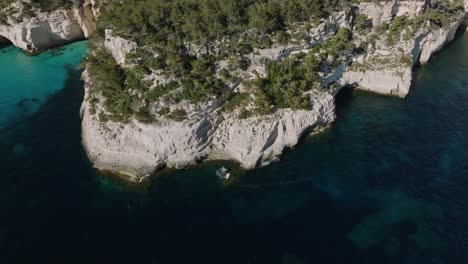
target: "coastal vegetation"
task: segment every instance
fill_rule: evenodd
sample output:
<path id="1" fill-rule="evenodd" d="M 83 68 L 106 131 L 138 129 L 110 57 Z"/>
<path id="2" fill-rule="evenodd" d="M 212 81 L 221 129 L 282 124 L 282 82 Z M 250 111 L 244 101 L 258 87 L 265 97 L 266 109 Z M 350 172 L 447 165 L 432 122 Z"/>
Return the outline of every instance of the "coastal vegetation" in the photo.
<path id="1" fill-rule="evenodd" d="M 191 0 L 157 1 L 142 0 L 140 1 L 109 1 L 102 5 L 97 34 L 95 43 L 103 42 L 104 31 L 111 29 L 113 35 L 134 41 L 139 47 L 127 56 L 128 66 L 120 72 L 125 78 L 114 78 L 110 76 L 113 81 L 107 83 L 100 80 L 108 78 L 109 72 L 103 72 L 112 64 L 115 73 L 119 67 L 109 54 L 104 53 L 98 44 L 93 48 L 88 62 L 90 76 L 94 82 L 93 89 L 102 95 L 108 107 L 106 109 L 109 115 L 127 117 L 144 105 L 145 110 L 155 101 L 175 90 L 178 95 L 171 97 L 177 101 L 186 100 L 196 104 L 220 96 L 228 101 L 237 96 L 230 96 L 227 83 L 236 81 L 240 78 L 234 73 L 238 70 L 246 70 L 252 65 L 249 56 L 256 50 L 265 49 L 295 41 L 308 41 L 306 32 L 311 23 L 316 24 L 339 9 L 348 8 L 352 1 L 341 1 L 335 0 L 323 1 L 313 0 L 269 1 L 226 0 Z M 336 39 L 324 46 L 325 54 L 300 54 L 286 60 L 277 62 L 267 62 L 268 76 L 247 82 L 252 87 L 257 113 L 267 113 L 270 104 L 278 108 L 307 108 L 309 100 L 305 92 L 313 87 L 319 87 L 318 71 L 325 60 L 326 55 L 337 56 L 346 46 L 342 38 L 349 40 L 351 33 L 347 30 L 340 31 Z M 155 86 L 144 77 L 157 75 L 173 81 Z M 134 90 L 144 98 L 143 102 L 139 102 L 133 107 L 128 90 Z M 219 67 L 219 61 L 227 61 L 228 66 L 224 69 Z M 359 27 L 363 27 L 365 23 L 360 21 Z M 112 86 L 116 92 L 110 93 Z M 238 104 L 226 102 L 231 106 Z M 301 29 L 303 34 L 296 34 Z"/>
<path id="2" fill-rule="evenodd" d="M 457 11 L 458 7 L 438 1 L 380 2 L 367 5 L 353 1 L 273 0 L 243 1 L 199 0 L 149 1 L 109 0 L 100 9 L 88 2 L 78 10 L 60 10 L 51 13 L 38 11 L 55 7 L 32 2 L 13 5 L 27 16 L 35 16 L 22 22 L 7 18 L 10 25 L 0 26 L 0 33 L 14 41 L 20 39 L 22 43 L 13 43 L 26 50 L 34 50 L 33 45 L 49 38 L 56 45 L 64 43 L 53 38 L 62 35 L 66 41 L 73 41 L 72 35 L 83 37 L 87 31 L 86 22 L 93 22 L 98 18 L 98 29 L 90 41 L 90 50 L 83 75 L 85 87 L 85 100 L 81 106 L 82 140 L 87 154 L 97 168 L 125 172 L 136 181 L 147 179 L 150 172 L 163 167 L 184 167 L 208 158 L 235 160 L 248 169 L 272 163 L 285 148 L 294 146 L 307 133 L 320 131 L 335 120 L 335 96 L 343 86 L 356 86 L 383 94 L 389 94 L 404 97 L 408 93 L 412 79 L 412 66 L 418 62 L 425 63 L 437 51 L 450 41 L 466 13 Z"/>
<path id="3" fill-rule="evenodd" d="M 101 102 L 106 108 L 98 110 L 102 120 L 126 121 L 133 115 L 140 121 L 152 122 L 160 115 L 179 121 L 185 119 L 188 113 L 180 111 L 178 104 L 183 100 L 193 104 L 201 104 L 217 99 L 223 100 L 223 110 L 241 108 L 244 117 L 253 114 L 267 114 L 281 108 L 300 109 L 310 109 L 311 91 L 325 89 L 324 81 L 327 75 L 340 65 L 347 62 L 353 54 L 364 53 L 378 42 L 384 41 L 388 46 L 393 46 L 402 39 L 409 40 L 423 27 L 430 26 L 433 30 L 448 27 L 453 21 L 452 13 L 463 8 L 463 1 L 437 1 L 421 15 L 410 18 L 405 15 L 395 17 L 390 23 L 383 23 L 374 27 L 371 19 L 364 14 L 354 13 L 353 5 L 371 1 L 307 0 L 174 0 L 170 1 L 154 0 L 123 1 L 109 0 L 101 3 L 97 34 L 93 37 L 90 55 L 88 59 L 88 74 L 93 83 L 91 97 L 93 102 Z M 334 28 L 334 36 L 315 44 L 309 33 L 313 27 L 326 22 L 332 14 L 344 10 L 353 16 L 350 27 Z M 258 67 L 252 60 L 261 51 L 289 45 L 302 45 L 310 48 L 277 60 L 263 60 L 264 70 L 260 73 Z M 135 43 L 136 48 L 127 54 L 124 65 L 119 65 L 103 45 L 108 36 L 121 38 Z M 380 64 L 412 66 L 412 58 L 405 54 L 392 54 L 395 58 L 385 57 L 377 59 Z M 365 63 L 355 63 L 354 68 L 362 70 L 373 66 Z M 241 96 L 233 89 L 240 85 L 245 88 Z M 245 72 L 250 72 L 252 76 L 245 78 Z"/>
<path id="4" fill-rule="evenodd" d="M 318 89 L 321 85 L 320 71 L 327 67 L 336 67 L 342 57 L 346 51 L 354 51 L 354 46 L 351 41 L 352 35 L 349 29 L 344 28 L 340 28 L 334 37 L 307 53 L 302 52 L 298 54 L 291 56 L 281 61 L 275 61 L 268 63 L 268 75 L 264 78 L 258 78 L 250 82 L 255 89 L 256 99 L 256 112 L 260 114 L 265 114 L 271 111 L 271 106 L 278 108 L 307 109 L 310 105 L 310 98 L 306 92 L 314 88 Z M 330 65 L 330 60 L 327 58 L 331 58 L 332 65 Z"/>

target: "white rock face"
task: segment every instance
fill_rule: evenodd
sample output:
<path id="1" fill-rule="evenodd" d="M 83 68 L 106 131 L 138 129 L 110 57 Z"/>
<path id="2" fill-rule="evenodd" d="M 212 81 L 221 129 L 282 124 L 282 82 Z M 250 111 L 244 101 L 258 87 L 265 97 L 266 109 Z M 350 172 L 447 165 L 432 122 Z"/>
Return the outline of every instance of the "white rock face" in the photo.
<path id="1" fill-rule="evenodd" d="M 9 17 L 7 24 L 0 25 L 0 36 L 7 39 L 19 48 L 31 53 L 39 52 L 55 46 L 72 42 L 89 36 L 94 31 L 95 27 L 94 18 L 90 9 L 89 3 L 85 1 L 85 5 L 77 9 L 67 10 L 57 10 L 50 13 L 44 13 L 37 11 L 36 17 L 28 18 L 24 18 L 22 22 L 17 22 L 18 18 Z M 16 8 L 22 8 L 18 4 Z"/>
<path id="2" fill-rule="evenodd" d="M 412 81 L 412 66 L 417 63 L 427 63 L 431 57 L 454 38 L 456 31 L 466 18 L 462 17 L 445 29 L 431 30 L 424 26 L 409 39 L 399 38 L 394 46 L 388 45 L 384 39 L 379 39 L 367 53 L 356 56 L 324 76 L 324 85 L 335 84 L 326 92 L 320 92 L 313 95 L 311 100 L 312 108 L 307 111 L 280 110 L 271 115 L 241 119 L 234 113 L 216 114 L 219 107 L 214 103 L 194 109 L 186 108 L 189 112 L 196 111 L 186 121 L 178 122 L 164 120 L 159 123 L 144 124 L 135 120 L 127 124 L 103 123 L 99 122 L 96 116 L 90 113 L 90 105 L 86 99 L 82 106 L 82 139 L 89 156 L 96 168 L 124 173 L 134 180 L 165 166 L 177 168 L 181 168 L 205 159 L 235 160 L 245 168 L 249 169 L 264 165 L 276 159 L 286 148 L 295 146 L 303 135 L 321 130 L 335 120 L 335 107 L 334 96 L 343 86 L 356 85 L 361 89 L 384 94 L 405 97 L 409 92 Z M 420 15 L 425 9 L 427 2 L 414 0 L 373 3 L 363 3 L 359 4 L 360 12 L 368 15 L 375 25 L 392 20 L 394 16 L 405 15 L 412 17 Z M 293 45 L 262 50 L 251 56 L 252 66 L 242 76 L 250 79 L 253 70 L 261 74 L 265 74 L 262 57 L 274 60 L 283 58 L 300 51 L 307 51 L 313 47 L 314 43 L 302 45 Z M 348 16 L 337 14 L 310 31 L 312 41 L 319 43 L 328 40 L 339 27 L 350 27 Z M 135 43 L 112 35 L 110 31 L 106 31 L 105 47 L 112 53 L 118 64 L 126 66 L 125 55 L 138 47 Z M 86 98 L 89 94 L 90 83 L 85 72 Z M 468 0 L 464 1 L 468 8 Z"/>
<path id="3" fill-rule="evenodd" d="M 100 14 L 100 12 L 99 1 L 93 0 L 89 0 L 89 4 L 91 5 L 91 9 L 95 18 L 97 18 Z M 87 0 L 86 2 L 88 2 Z"/>
<path id="4" fill-rule="evenodd" d="M 357 72 L 350 71 L 345 73 L 343 79 L 344 83 L 349 84 L 357 84 L 359 89 L 373 92 L 386 95 L 395 95 L 399 97 L 405 97 L 408 93 L 411 86 L 412 78 L 412 71 L 410 67 L 404 71 L 405 72 L 400 74 L 396 73 L 392 70 L 377 70 Z"/>
<path id="5" fill-rule="evenodd" d="M 233 160 L 239 162 L 244 168 L 251 169 L 264 165 L 280 155 L 286 147 L 294 147 L 302 136 L 312 132 L 319 131 L 335 120 L 335 112 L 334 95 L 326 93 L 314 100 L 314 104 L 312 109 L 308 111 L 281 110 L 272 115 L 246 119 L 230 118 L 223 121 L 217 128 L 211 144 L 212 151 L 209 155 L 211 159 Z"/>
<path id="6" fill-rule="evenodd" d="M 108 122 L 104 125 L 89 113 L 90 105 L 86 99 L 83 104 L 81 112 L 82 118 L 82 140 L 89 157 L 93 162 L 96 168 L 114 171 L 134 177 L 141 177 L 163 166 L 175 168 L 182 168 L 206 158 L 214 159 L 233 160 L 238 162 L 244 167 L 250 169 L 266 163 L 281 154 L 285 147 L 294 147 L 302 135 L 322 128 L 334 121 L 334 95 L 326 93 L 317 97 L 311 111 L 301 111 L 283 110 L 269 116 L 256 117 L 240 120 L 234 115 L 224 119 L 219 118 L 210 110 L 205 115 L 182 122 L 166 121 L 161 124 L 145 124 L 135 121 L 128 124 L 120 124 Z M 88 96 L 88 81 L 85 98 Z M 84 79 L 88 79 L 85 72 Z"/>
<path id="7" fill-rule="evenodd" d="M 359 5 L 359 12 L 368 16 L 372 20 L 374 27 L 382 23 L 387 23 L 391 21 L 394 16 L 400 16 L 405 15 L 411 18 L 420 15 L 424 11 L 427 1 L 423 0 L 411 0 L 405 1 L 391 0 L 393 1 L 369 2 L 361 2 Z"/>
<path id="8" fill-rule="evenodd" d="M 421 15 L 424 11 L 428 2 L 427 0 L 416 0 L 400 1 L 396 1 L 396 0 L 392 3 L 394 3 L 394 15 L 399 16 L 403 16 L 403 15 L 407 16 L 411 18 Z"/>
<path id="9" fill-rule="evenodd" d="M 105 46 L 112 54 L 116 61 L 120 66 L 125 65 L 126 59 L 126 55 L 131 52 L 135 50 L 137 47 L 136 43 L 127 40 L 121 37 L 115 36 L 112 35 L 112 31 L 107 29 L 106 31 L 105 29 L 105 43 L 104 41 Z"/>
<path id="10" fill-rule="evenodd" d="M 372 2 L 366 3 L 368 2 L 362 2 L 359 7 L 360 13 L 363 14 L 367 15 L 371 20 L 372 18 L 373 25 L 376 26 L 382 23 L 383 22 L 387 22 L 391 21 L 393 14 L 394 10 L 393 9 L 394 3 L 392 2 L 384 2 L 376 3 Z"/>
<path id="11" fill-rule="evenodd" d="M 459 27 L 464 21 L 464 16 L 450 26 L 449 30 L 440 29 L 434 32 L 431 32 L 422 42 L 419 46 L 421 47 L 420 60 L 419 60 L 421 64 L 426 64 L 432 56 L 434 54 L 441 50 L 444 46 L 453 40 L 457 31 Z"/>
<path id="12" fill-rule="evenodd" d="M 36 17 L 11 26 L 5 25 L 0 25 L 0 35 L 8 39 L 16 46 L 29 52 L 35 52 L 47 49 L 51 47 L 84 38 L 83 32 L 79 24 L 78 24 L 72 11 L 67 11 L 59 10 L 49 14 Z"/>
<path id="13" fill-rule="evenodd" d="M 379 41 L 374 51 L 367 54 L 366 58 L 356 58 L 353 62 L 366 63 L 371 67 L 361 70 L 356 70 L 351 67 L 347 69 L 340 81 L 341 85 L 352 84 L 356 84 L 361 89 L 387 95 L 395 95 L 401 97 L 405 97 L 409 92 L 412 82 L 412 68 L 415 63 L 426 64 L 432 56 L 453 40 L 457 31 L 465 20 L 466 16 L 461 15 L 456 21 L 446 28 L 440 28 L 435 30 L 431 30 L 427 27 L 421 28 L 410 40 L 399 39 L 397 45 L 391 46 L 387 45 L 385 41 Z M 412 17 L 416 16 L 422 13 L 425 9 L 426 1 L 394 1 L 383 3 L 361 3 L 370 18 L 378 24 L 382 22 L 389 22 L 378 20 L 393 16 L 405 15 Z M 408 57 L 412 62 L 410 65 L 397 62 L 404 56 Z M 372 61 L 382 61 L 383 57 L 391 62 L 381 63 L 376 63 Z M 386 12 L 385 14 L 376 12 Z"/>
<path id="14" fill-rule="evenodd" d="M 95 12 L 93 9 L 93 4 L 94 2 L 89 0 L 85 0 L 84 4 L 80 7 L 73 10 L 76 19 L 83 31 L 84 37 L 87 38 L 96 30 L 96 19 Z"/>

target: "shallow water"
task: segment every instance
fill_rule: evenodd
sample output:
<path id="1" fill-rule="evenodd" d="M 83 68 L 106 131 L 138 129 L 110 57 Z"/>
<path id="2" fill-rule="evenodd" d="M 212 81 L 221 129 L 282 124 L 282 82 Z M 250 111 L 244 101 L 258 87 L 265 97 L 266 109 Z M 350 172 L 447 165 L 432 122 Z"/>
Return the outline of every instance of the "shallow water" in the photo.
<path id="1" fill-rule="evenodd" d="M 0 80 L 2 80 L 0 91 L 0 129 L 5 127 L 16 121 L 26 118 L 39 109 L 41 105 L 47 101 L 48 97 L 63 88 L 67 75 L 67 67 L 76 67 L 85 54 L 87 42 L 85 41 L 57 48 L 33 57 L 27 56 L 20 50 L 12 46 L 4 47 L 0 49 L 0 63 L 1 67 L 0 76 Z"/>
<path id="2" fill-rule="evenodd" d="M 465 34 L 418 71 L 415 86 L 405 100 L 358 92 L 344 91 L 338 97 L 338 121 L 323 134 L 311 138 L 285 155 L 280 162 L 268 167 L 238 175 L 231 184 L 226 185 L 216 180 L 215 171 L 220 165 L 206 165 L 182 171 L 162 173 L 146 191 L 133 191 L 108 178 L 96 175 L 84 154 L 80 144 L 79 108 L 84 93 L 78 71 L 68 69 L 66 83 L 46 100 L 35 113 L 0 131 L 0 263 L 409 263 L 468 263 L 468 84 L 468 35 Z M 32 64 L 37 63 L 34 58 L 24 58 Z"/>

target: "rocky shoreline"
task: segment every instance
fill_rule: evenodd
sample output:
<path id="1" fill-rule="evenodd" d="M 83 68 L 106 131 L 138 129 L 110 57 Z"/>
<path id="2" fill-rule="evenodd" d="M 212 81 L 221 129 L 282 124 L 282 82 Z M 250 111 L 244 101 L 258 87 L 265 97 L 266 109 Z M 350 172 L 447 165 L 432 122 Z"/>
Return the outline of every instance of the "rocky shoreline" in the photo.
<path id="1" fill-rule="evenodd" d="M 365 62 L 377 57 L 397 53 L 400 48 L 404 53 L 411 54 L 411 64 L 360 71 L 345 63 L 339 67 L 327 78 L 326 82 L 335 83 L 334 87 L 327 92 L 317 94 L 311 101 L 312 107 L 309 111 L 280 110 L 271 115 L 241 119 L 232 114 L 216 115 L 220 107 L 213 102 L 199 110 L 192 111 L 193 115 L 187 121 L 177 122 L 167 120 L 157 124 L 149 124 L 133 121 L 128 124 L 109 123 L 103 124 L 89 112 L 90 107 L 85 99 L 82 108 L 83 143 L 96 168 L 118 172 L 137 178 L 142 177 L 164 167 L 183 168 L 207 159 L 231 160 L 239 163 L 243 168 L 250 169 L 266 165 L 280 156 L 284 149 L 294 147 L 302 136 L 315 131 L 319 131 L 330 124 L 335 120 L 335 106 L 334 97 L 343 86 L 354 85 L 361 89 L 378 93 L 403 97 L 407 95 L 411 87 L 414 65 L 427 63 L 432 55 L 439 51 L 454 38 L 455 34 L 465 21 L 466 16 L 462 15 L 446 29 L 431 31 L 420 30 L 415 38 L 389 48 L 383 43 L 378 43 L 375 51 L 353 59 L 353 62 Z M 405 5 L 401 8 L 396 8 L 397 2 L 386 3 L 391 6 L 383 8 L 394 14 L 380 14 L 378 8 L 363 8 L 369 17 L 380 20 L 395 17 L 395 12 L 415 17 L 422 12 L 421 1 L 401 1 Z M 125 64 L 125 54 L 133 49 L 135 45 L 120 38 L 108 34 L 106 38 L 106 46 L 112 53 L 118 63 Z M 279 54 L 289 54 L 301 48 L 293 47 L 284 47 L 279 53 L 277 50 L 264 52 L 269 58 L 279 57 Z M 338 14 L 334 21 L 337 27 L 349 27 L 349 21 L 344 14 Z M 328 34 L 323 29 L 317 28 L 317 37 Z M 86 91 L 92 84 L 86 77 L 85 72 Z M 407 4 L 410 2 L 419 2 L 414 5 Z M 369 7 L 373 3 L 369 3 L 364 6 Z"/>
<path id="2" fill-rule="evenodd" d="M 97 169 L 111 171 L 116 171 L 122 174 L 139 178 L 164 167 L 175 168 L 183 168 L 197 163 L 205 159 L 218 160 L 231 160 L 236 161 L 244 168 L 251 169 L 264 165 L 281 154 L 285 148 L 295 146 L 304 134 L 320 130 L 334 121 L 334 96 L 330 94 L 324 94 L 317 98 L 311 111 L 297 111 L 289 110 L 279 111 L 273 115 L 260 118 L 237 119 L 234 115 L 230 118 L 221 118 L 208 112 L 202 116 L 182 122 L 169 121 L 165 124 L 147 124 L 139 122 L 134 122 L 124 125 L 116 123 L 110 123 L 103 127 L 90 112 L 90 107 L 86 100 L 82 106 L 82 133 L 83 143 L 88 154 Z M 88 79 L 84 73 L 84 80 Z"/>
<path id="3" fill-rule="evenodd" d="M 382 94 L 404 97 L 408 94 L 413 80 L 413 66 L 428 63 L 431 57 L 454 39 L 456 32 L 466 24 L 468 1 L 465 0 L 465 13 L 457 14 L 448 27 L 433 30 L 429 27 L 422 27 L 409 39 L 402 40 L 392 47 L 383 41 L 377 41 L 365 54 L 359 54 L 340 64 L 330 73 L 323 76 L 323 85 L 329 87 L 325 92 L 311 93 L 310 110 L 281 109 L 271 114 L 240 119 L 236 113 L 221 113 L 222 102 L 214 100 L 196 106 L 182 102 L 180 106 L 189 110 L 189 117 L 183 121 L 163 119 L 155 123 L 146 123 L 133 120 L 127 123 L 101 122 L 92 109 L 90 102 L 90 89 L 93 85 L 86 70 L 83 74 L 85 85 L 85 99 L 81 107 L 83 145 L 90 159 L 97 169 L 116 172 L 128 176 L 130 180 L 136 181 L 161 168 L 183 168 L 207 159 L 218 160 L 231 160 L 237 162 L 247 170 L 266 165 L 278 159 L 284 149 L 294 147 L 303 136 L 321 131 L 335 120 L 335 96 L 341 88 L 350 85 L 365 90 Z M 91 21 L 99 13 L 93 8 L 93 1 L 86 1 L 84 7 L 65 12 L 60 10 L 46 16 L 8 28 L 0 26 L 0 35 L 7 38 L 17 46 L 29 52 L 45 49 L 55 45 L 86 37 L 92 32 L 95 26 Z M 359 3 L 359 12 L 371 18 L 374 25 L 391 21 L 399 16 L 416 17 L 422 14 L 429 1 L 391 1 L 376 3 Z M 265 72 L 264 66 L 259 63 L 263 58 L 280 59 L 287 54 L 310 50 L 313 46 L 296 46 L 278 47 L 262 51 L 250 58 L 253 64 L 244 74 L 245 79 L 251 78 L 253 72 Z M 351 28 L 352 17 L 345 13 L 337 13 L 316 27 L 311 31 L 316 43 L 321 43 L 334 34 L 338 28 Z M 106 31 L 105 46 L 111 53 L 119 65 L 126 67 L 125 55 L 137 47 L 135 43 L 113 35 L 111 31 Z M 59 37 L 36 40 L 38 35 L 33 32 L 41 32 L 40 36 L 51 35 Z M 51 21 L 58 21 L 57 17 L 62 19 L 62 27 L 54 25 Z M 363 35 L 357 42 L 369 41 Z M 243 89 L 234 84 L 232 89 Z"/>
<path id="4" fill-rule="evenodd" d="M 51 48 L 87 38 L 93 33 L 96 28 L 96 19 L 94 15 L 96 11 L 93 11 L 93 5 L 94 1 L 86 0 L 81 6 L 66 10 L 60 9 L 50 12 L 44 12 L 40 10 L 33 10 L 34 16 L 30 17 L 26 17 L 22 14 L 25 7 L 19 3 L 13 4 L 8 12 L 11 13 L 3 24 L 0 23 L 0 42 L 11 42 L 12 44 L 30 54 L 35 54 Z"/>

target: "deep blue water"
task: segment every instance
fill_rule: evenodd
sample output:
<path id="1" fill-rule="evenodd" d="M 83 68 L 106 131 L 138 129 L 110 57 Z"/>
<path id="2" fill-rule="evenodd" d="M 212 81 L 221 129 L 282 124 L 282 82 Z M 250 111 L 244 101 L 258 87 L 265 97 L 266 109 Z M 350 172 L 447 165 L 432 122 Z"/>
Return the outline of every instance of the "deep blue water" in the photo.
<path id="1" fill-rule="evenodd" d="M 83 94 L 79 71 L 68 67 L 63 88 L 55 90 L 35 112 L 0 130 L 0 263 L 303 263 L 468 263 L 468 35 L 464 34 L 428 64 L 419 69 L 414 87 L 406 100 L 345 90 L 338 97 L 338 121 L 323 134 L 310 138 L 284 156 L 280 162 L 266 168 L 238 174 L 234 182 L 226 185 L 218 181 L 214 172 L 219 165 L 205 165 L 177 172 L 164 172 L 144 191 L 136 191 L 95 173 L 83 152 L 80 142 L 79 109 Z M 37 64 L 40 60 L 24 56 L 25 63 Z M 9 48 L 0 58 L 16 51 Z M 14 90 L 1 84 L 0 90 L 10 89 L 8 95 Z M 57 53 L 40 56 L 62 56 Z"/>

